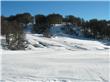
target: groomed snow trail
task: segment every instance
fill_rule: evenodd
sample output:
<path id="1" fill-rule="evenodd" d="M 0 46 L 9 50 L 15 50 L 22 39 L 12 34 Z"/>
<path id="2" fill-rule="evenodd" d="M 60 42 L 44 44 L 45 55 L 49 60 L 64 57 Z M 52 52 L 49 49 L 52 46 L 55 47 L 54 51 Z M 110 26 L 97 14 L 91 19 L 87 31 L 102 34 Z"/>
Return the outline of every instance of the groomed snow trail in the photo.
<path id="1" fill-rule="evenodd" d="M 27 34 L 27 38 L 30 43 L 30 47 L 28 47 L 32 50 L 18 51 L 2 50 L 2 80 L 13 82 L 57 82 L 109 82 L 109 68 L 110 70 L 109 63 L 109 46 L 104 45 L 101 43 L 97 41 L 93 41 L 74 39 L 65 37 L 61 37 L 47 38 L 39 36 L 40 35 Z M 40 47 L 35 47 L 35 45 L 39 46 Z"/>

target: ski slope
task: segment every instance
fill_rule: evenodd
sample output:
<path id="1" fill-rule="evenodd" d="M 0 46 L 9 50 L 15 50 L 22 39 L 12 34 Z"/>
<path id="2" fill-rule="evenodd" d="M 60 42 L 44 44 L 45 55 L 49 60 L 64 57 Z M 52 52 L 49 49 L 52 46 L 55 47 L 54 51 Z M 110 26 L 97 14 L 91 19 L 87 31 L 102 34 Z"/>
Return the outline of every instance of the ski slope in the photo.
<path id="1" fill-rule="evenodd" d="M 110 46 L 105 45 L 101 42 L 97 41 L 87 40 L 71 38 L 63 36 L 55 36 L 51 38 L 47 38 L 42 36 L 43 35 L 35 34 L 27 34 L 26 37 L 29 43 L 29 47 L 24 51 L 19 51 L 21 50 L 16 51 L 4 50 L 2 48 L 2 80 L 8 81 L 11 82 L 54 82 L 109 82 L 109 68 L 110 70 L 109 63 L 109 52 Z"/>

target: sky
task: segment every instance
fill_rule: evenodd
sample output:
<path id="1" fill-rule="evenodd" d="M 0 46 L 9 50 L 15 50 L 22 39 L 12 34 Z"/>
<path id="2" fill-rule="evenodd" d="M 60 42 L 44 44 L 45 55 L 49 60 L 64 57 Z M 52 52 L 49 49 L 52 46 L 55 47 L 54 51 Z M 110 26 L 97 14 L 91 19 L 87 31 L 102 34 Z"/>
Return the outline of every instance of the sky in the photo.
<path id="1" fill-rule="evenodd" d="M 54 13 L 58 13 L 64 16 L 71 15 L 75 15 L 73 16 L 84 18 L 85 20 L 89 20 L 95 18 L 99 19 L 103 19 L 110 20 L 110 15 L 109 17 L 110 11 L 110 2 L 108 1 L 1 1 L 1 15 L 6 16 L 15 15 L 19 13 L 25 13 L 27 12 L 32 14 L 33 16 L 37 14 L 42 14 L 46 15 Z"/>

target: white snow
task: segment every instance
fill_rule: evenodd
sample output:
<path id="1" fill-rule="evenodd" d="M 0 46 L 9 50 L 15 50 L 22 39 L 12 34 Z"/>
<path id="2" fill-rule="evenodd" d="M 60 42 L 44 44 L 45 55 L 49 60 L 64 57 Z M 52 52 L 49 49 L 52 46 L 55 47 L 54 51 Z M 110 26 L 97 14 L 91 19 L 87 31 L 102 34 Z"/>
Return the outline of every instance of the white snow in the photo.
<path id="1" fill-rule="evenodd" d="M 44 47 L 42 46 L 47 47 L 53 48 L 56 47 L 58 48 L 56 49 L 61 48 L 75 50 L 101 50 L 109 48 L 108 49 L 110 48 L 110 46 L 107 46 L 98 41 L 92 40 L 94 41 L 89 40 L 85 40 L 81 39 L 83 40 L 79 39 L 72 38 L 61 36 L 57 36 L 50 38 L 46 38 L 40 35 L 40 36 L 37 34 L 27 34 L 27 38 L 30 44 L 34 46 L 37 45 L 35 46 Z"/>
<path id="2" fill-rule="evenodd" d="M 98 41 L 87 40 L 71 38 L 62 36 L 57 36 L 50 38 L 43 37 L 42 35 L 36 34 L 28 34 L 27 33 L 26 38 L 29 42 L 29 47 L 24 51 L 19 51 L 3 50 L 2 48 L 2 80 L 8 81 L 11 82 L 53 82 L 109 82 L 109 68 L 110 70 L 109 63 L 109 52 L 110 46 L 105 45 L 102 43 Z"/>

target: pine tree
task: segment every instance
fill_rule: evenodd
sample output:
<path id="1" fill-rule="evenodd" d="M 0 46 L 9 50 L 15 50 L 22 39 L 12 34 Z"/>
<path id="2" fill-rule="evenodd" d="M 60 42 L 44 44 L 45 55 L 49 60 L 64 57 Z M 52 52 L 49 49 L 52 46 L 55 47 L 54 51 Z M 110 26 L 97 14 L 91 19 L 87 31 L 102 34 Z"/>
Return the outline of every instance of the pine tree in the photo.
<path id="1" fill-rule="evenodd" d="M 58 14 L 49 14 L 47 17 L 47 21 L 49 25 L 54 24 L 61 24 L 63 21 L 63 19 L 62 15 Z"/>
<path id="2" fill-rule="evenodd" d="M 4 34 L 6 38 L 7 48 L 13 50 L 24 50 L 26 46 L 25 41 L 25 35 L 23 31 L 22 25 L 16 21 L 15 20 L 13 21 L 2 21 L 1 23 L 1 27 L 6 29 L 3 29 L 5 30 Z M 2 31 L 3 31 L 4 30 L 2 30 Z"/>
<path id="3" fill-rule="evenodd" d="M 32 22 L 32 18 L 31 14 L 27 13 L 22 13 L 24 14 L 17 14 L 16 17 L 17 22 L 18 22 L 24 25 L 24 28 L 26 28 L 28 23 Z"/>

